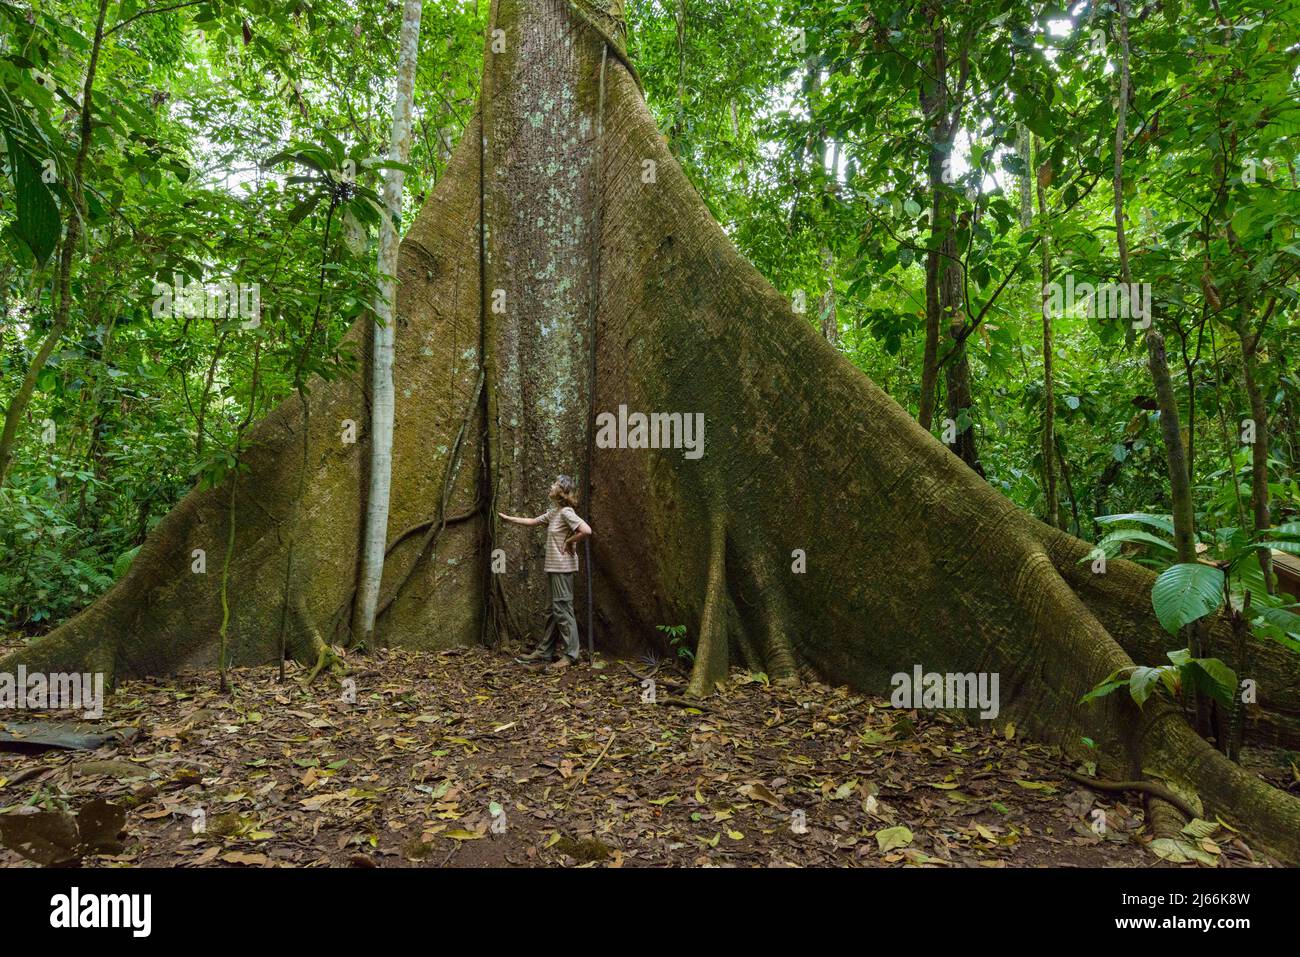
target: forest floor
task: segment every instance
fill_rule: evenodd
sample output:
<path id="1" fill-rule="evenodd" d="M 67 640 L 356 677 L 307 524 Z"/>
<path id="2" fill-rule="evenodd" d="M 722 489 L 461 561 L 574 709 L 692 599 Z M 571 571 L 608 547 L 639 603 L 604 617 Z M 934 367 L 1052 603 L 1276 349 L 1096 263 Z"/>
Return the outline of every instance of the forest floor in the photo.
<path id="1" fill-rule="evenodd" d="M 125 838 L 118 853 L 86 856 L 93 866 L 890 866 L 1170 866 L 1147 847 L 1138 795 L 1094 794 L 1065 780 L 1055 749 L 1026 741 L 1011 727 L 973 727 L 938 712 L 896 712 L 887 702 L 814 683 L 787 689 L 737 671 L 723 690 L 695 708 L 681 698 L 681 673 L 660 670 L 651 704 L 639 679 L 615 660 L 553 673 L 527 668 L 500 654 L 478 649 L 431 653 L 390 651 L 350 660 L 355 691 L 332 676 L 305 687 L 297 669 L 280 685 L 273 667 L 232 672 L 233 694 L 219 693 L 213 672 L 126 683 L 108 701 L 98 727 L 124 730 L 127 739 L 95 751 L 0 751 L 0 817 L 40 808 L 76 813 L 97 797 L 125 810 Z M 1266 861 L 1221 826 L 1201 843 L 1206 863 L 1256 867 Z M 0 865 L 32 866 L 12 851 L 0 849 Z M 1093 833 L 1094 808 L 1106 811 L 1105 834 Z M 4 726 L 34 717 L 20 711 Z"/>

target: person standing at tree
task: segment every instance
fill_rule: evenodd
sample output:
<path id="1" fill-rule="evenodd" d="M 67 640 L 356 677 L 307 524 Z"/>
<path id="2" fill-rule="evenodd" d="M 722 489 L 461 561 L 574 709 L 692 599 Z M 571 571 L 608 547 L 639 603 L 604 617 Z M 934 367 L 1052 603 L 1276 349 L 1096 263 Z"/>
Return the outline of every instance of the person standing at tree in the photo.
<path id="1" fill-rule="evenodd" d="M 528 664 L 549 661 L 555 653 L 557 638 L 562 636 L 563 648 L 549 667 L 554 670 L 562 670 L 577 662 L 580 654 L 580 644 L 573 609 L 573 578 L 579 567 L 576 544 L 592 534 L 592 528 L 575 513 L 576 490 L 574 481 L 569 476 L 559 475 L 549 490 L 551 509 L 536 518 L 524 518 L 499 513 L 501 519 L 521 526 L 530 527 L 545 525 L 547 529 L 544 569 L 548 577 L 550 605 L 541 641 L 531 653 L 516 660 Z"/>

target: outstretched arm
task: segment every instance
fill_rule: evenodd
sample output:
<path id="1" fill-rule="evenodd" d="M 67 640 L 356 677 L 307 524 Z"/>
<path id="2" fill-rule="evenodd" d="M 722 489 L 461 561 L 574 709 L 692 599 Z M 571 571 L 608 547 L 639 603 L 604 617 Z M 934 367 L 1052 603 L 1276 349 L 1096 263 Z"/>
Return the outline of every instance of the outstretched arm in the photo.
<path id="1" fill-rule="evenodd" d="M 512 516 L 499 512 L 498 514 L 501 519 L 508 522 L 519 525 L 529 527 L 535 526 L 543 524 L 543 519 L 539 518 L 531 518 Z"/>

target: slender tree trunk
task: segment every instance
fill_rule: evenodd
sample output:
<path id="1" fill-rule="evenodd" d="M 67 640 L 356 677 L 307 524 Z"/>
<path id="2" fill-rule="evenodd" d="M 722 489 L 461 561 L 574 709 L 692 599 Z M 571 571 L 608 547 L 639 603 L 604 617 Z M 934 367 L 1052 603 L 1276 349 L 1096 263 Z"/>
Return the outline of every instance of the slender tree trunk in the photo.
<path id="1" fill-rule="evenodd" d="M 918 423 L 928 431 L 932 426 L 936 398 L 939 328 L 938 285 L 939 253 L 933 246 L 927 253 L 926 259 L 925 280 L 926 307 L 918 416 Z M 932 209 L 932 221 L 937 215 L 937 197 Z"/>
<path id="2" fill-rule="evenodd" d="M 203 386 L 199 396 L 198 407 L 195 411 L 196 423 L 195 452 L 196 461 L 201 463 L 206 445 L 206 425 L 208 402 L 212 390 L 216 373 L 228 334 L 228 331 L 220 331 L 217 336 L 213 353 L 203 380 Z"/>
<path id="3" fill-rule="evenodd" d="M 943 315 L 940 288 L 944 265 L 941 253 L 949 227 L 948 202 L 946 195 L 947 180 L 951 178 L 950 152 L 952 146 L 948 127 L 947 62 L 942 13 L 932 9 L 933 49 L 931 78 L 922 81 L 920 97 L 922 113 L 929 118 L 930 148 L 927 162 L 928 184 L 931 195 L 930 232 L 925 269 L 926 308 L 918 419 L 919 424 L 928 431 L 932 428 L 937 388 L 940 333 Z"/>
<path id="4" fill-rule="evenodd" d="M 1070 506 L 1072 518 L 1073 535 L 1081 535 L 1081 527 L 1077 501 L 1072 482 L 1070 468 L 1058 442 L 1055 451 L 1055 455 L 1059 470 L 1065 485 L 1066 491 Z"/>
<path id="5" fill-rule="evenodd" d="M 67 325 L 69 313 L 67 309 L 59 308 L 53 324 L 46 334 L 31 362 L 17 391 L 12 398 L 5 412 L 3 430 L 0 434 L 0 486 L 3 486 L 12 462 L 18 431 L 35 389 L 36 382 L 49 357 L 60 340 Z"/>
<path id="6" fill-rule="evenodd" d="M 359 605 L 357 634 L 362 645 L 369 645 L 373 633 L 383 572 L 389 518 L 395 400 L 393 377 L 396 314 L 398 249 L 404 175 L 400 167 L 385 170 L 384 205 L 387 214 L 382 217 L 378 268 L 380 287 L 374 308 L 378 320 L 374 328 L 372 358 L 371 465 L 361 575 L 357 590 Z M 412 107 L 418 52 L 422 0 L 405 0 L 401 32 L 389 159 L 397 163 L 406 163 L 410 152 Z"/>
<path id="7" fill-rule="evenodd" d="M 1059 498 L 1057 492 L 1056 469 L 1054 355 L 1052 317 L 1049 305 L 1051 274 L 1051 244 L 1047 231 L 1049 227 L 1046 200 L 1046 189 L 1041 181 L 1035 180 L 1040 226 L 1044 232 L 1041 242 L 1041 276 L 1040 280 L 1041 298 L 1042 341 L 1044 403 L 1042 429 L 1043 490 L 1046 504 L 1045 511 L 1047 523 L 1060 528 Z M 1030 164 L 1026 154 L 1026 168 Z M 1041 143 L 1036 151 L 1041 153 Z"/>
<path id="8" fill-rule="evenodd" d="M 674 14 L 676 33 L 676 45 L 678 64 L 676 109 L 672 130 L 672 147 L 675 154 L 681 157 L 686 106 L 685 105 L 686 79 L 686 29 L 687 19 L 686 0 L 676 0 Z"/>
<path id="9" fill-rule="evenodd" d="M 1271 441 L 1266 400 L 1259 382 L 1258 348 L 1263 326 L 1276 306 L 1276 300 L 1271 300 L 1260 323 L 1260 331 L 1252 333 L 1247 324 L 1244 305 L 1237 318 L 1237 330 L 1242 346 L 1243 376 L 1254 425 L 1254 439 L 1251 449 L 1252 460 L 1251 481 L 1251 502 L 1255 535 L 1260 537 L 1271 525 L 1268 479 L 1268 461 Z M 1272 555 L 1268 548 L 1260 548 L 1258 554 L 1266 585 L 1270 594 L 1274 592 Z"/>
<path id="10" fill-rule="evenodd" d="M 836 141 L 833 148 L 829 173 L 823 177 L 821 204 L 823 220 L 822 233 L 825 238 L 821 251 L 826 286 L 820 303 L 819 314 L 821 331 L 826 340 L 833 345 L 838 345 L 839 335 L 835 281 L 836 275 L 834 251 L 829 243 L 834 224 L 830 221 L 835 201 L 835 193 L 838 182 L 838 167 L 841 145 Z M 823 149 L 821 163 L 825 162 Z"/>
<path id="11" fill-rule="evenodd" d="M 825 339 L 832 345 L 838 345 L 839 337 L 837 306 L 835 290 L 835 259 L 833 250 L 826 245 L 821 251 L 826 287 L 819 306 L 820 328 Z"/>
<path id="12" fill-rule="evenodd" d="M 949 200 L 946 211 L 945 236 L 942 245 L 939 297 L 942 316 L 951 340 L 944 369 L 948 417 L 955 424 L 956 436 L 951 448 L 956 455 L 982 478 L 984 473 L 978 454 L 974 421 L 974 402 L 967 339 L 970 332 L 965 306 L 962 265 L 956 241 L 956 206 Z"/>
<path id="13" fill-rule="evenodd" d="M 930 9 L 933 38 L 932 76 L 923 83 L 922 112 L 931 118 L 931 147 L 928 166 L 929 184 L 933 195 L 931 229 L 926 278 L 926 338 L 922 369 L 919 423 L 928 429 L 932 423 L 934 395 L 940 363 L 944 363 L 946 407 L 950 424 L 945 424 L 945 432 L 956 432 L 949 448 L 979 475 L 984 474 L 979 461 L 972 418 L 973 404 L 969 362 L 965 341 L 968 333 L 962 267 L 956 240 L 957 208 L 952 191 L 952 151 L 962 109 L 961 97 L 965 82 L 966 52 L 961 49 L 961 78 L 951 93 L 943 6 L 936 3 Z M 945 357 L 939 355 L 939 344 L 945 329 L 951 342 Z"/>
<path id="14" fill-rule="evenodd" d="M 1018 126 L 1018 149 L 1023 166 L 1019 179 L 1020 205 L 1020 221 L 1021 227 L 1026 229 L 1031 225 L 1033 216 L 1033 183 L 1034 183 L 1031 146 L 1031 137 L 1027 126 L 1021 122 Z"/>
<path id="15" fill-rule="evenodd" d="M 1166 449 L 1166 459 L 1169 478 L 1176 558 L 1179 563 L 1197 562 L 1192 494 L 1176 394 L 1170 374 L 1164 339 L 1156 327 L 1156 308 L 1152 302 L 1146 339 L 1148 362 L 1159 407 L 1161 430 Z M 1123 196 L 1123 151 L 1130 84 L 1127 0 L 1117 0 L 1116 17 L 1120 50 L 1116 133 L 1114 151 L 1113 204 L 1121 279 L 1127 289 L 1131 290 L 1133 281 L 1127 245 Z M 1210 733 L 1209 701 L 1189 687 L 1188 696 L 1196 717 L 1196 729 L 1203 737 Z M 1203 651 L 1199 625 L 1191 625 L 1185 631 L 1192 655 L 1201 656 Z"/>
<path id="16" fill-rule="evenodd" d="M 945 273 L 945 280 L 941 285 L 941 299 L 945 304 L 945 315 L 952 340 L 950 355 L 945 368 L 948 415 L 957 428 L 956 439 L 952 446 L 954 452 L 974 471 L 983 478 L 985 474 L 979 459 L 974 424 L 974 401 L 968 352 L 966 346 L 967 318 L 960 304 L 965 300 L 961 290 L 961 274 L 959 265 L 953 260 L 949 260 L 950 264 Z M 951 253 L 955 258 L 956 250 L 955 243 L 950 243 Z"/>
<path id="17" fill-rule="evenodd" d="M 1193 502 L 1186 467 L 1186 462 L 1176 396 L 1169 369 L 1163 336 L 1153 330 L 1146 335 L 1149 357 L 1149 365 L 1160 411 L 1162 437 L 1166 447 L 1167 466 L 1170 477 L 1175 550 L 1180 563 L 1196 561 Z"/>
<path id="18" fill-rule="evenodd" d="M 104 474 L 102 430 L 104 421 L 104 400 L 102 384 L 103 374 L 97 372 L 89 389 L 83 390 L 83 400 L 88 406 L 89 418 L 87 430 L 86 468 L 95 481 L 101 480 Z M 99 509 L 93 516 L 89 513 L 88 499 L 90 482 L 83 482 L 79 494 L 78 525 L 98 532 L 100 517 Z M 100 367 L 106 364 L 117 317 L 115 312 L 113 318 L 109 320 L 98 346 L 89 357 Z M 102 292 L 97 297 L 98 303 L 103 301 Z"/>
<path id="19" fill-rule="evenodd" d="M 1154 307 L 1145 339 L 1148 349 L 1148 361 L 1158 402 L 1173 504 L 1174 541 L 1178 562 L 1194 562 L 1196 558 L 1193 504 L 1177 400 L 1170 373 L 1164 338 L 1156 329 Z M 1120 46 L 1119 90 L 1114 154 L 1113 203 L 1121 281 L 1130 289 L 1133 282 L 1128 250 L 1123 197 L 1123 150 L 1130 83 L 1128 62 L 1129 52 L 1126 0 L 1117 0 L 1118 5 L 1116 14 Z"/>

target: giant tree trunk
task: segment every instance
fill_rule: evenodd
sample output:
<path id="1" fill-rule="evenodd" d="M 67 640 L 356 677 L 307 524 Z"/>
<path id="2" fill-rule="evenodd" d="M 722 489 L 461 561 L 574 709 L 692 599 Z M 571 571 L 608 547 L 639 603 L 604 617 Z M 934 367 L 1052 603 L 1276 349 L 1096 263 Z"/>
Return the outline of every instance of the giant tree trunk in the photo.
<path id="1" fill-rule="evenodd" d="M 994 491 L 829 345 L 734 249 L 672 157 L 628 70 L 566 0 L 496 0 L 491 26 L 504 32 L 505 49 L 487 53 L 481 107 L 445 175 L 401 246 L 392 528 L 378 636 L 397 647 L 443 647 L 494 638 L 540 620 L 540 541 L 489 521 L 494 509 L 541 512 L 553 472 L 584 472 L 589 453 L 597 630 L 602 648 L 614 654 L 644 647 L 660 624 L 685 624 L 697 647 L 692 690 L 705 694 L 734 662 L 794 681 L 805 673 L 886 695 L 897 671 L 999 671 L 1003 722 L 1074 752 L 1084 735 L 1099 743 L 1115 776 L 1159 775 L 1200 796 L 1205 806 L 1287 861 L 1300 861 L 1300 804 L 1232 764 L 1194 735 L 1175 706 L 1152 699 L 1142 712 L 1120 694 L 1083 706 L 1079 697 L 1134 654 L 1154 663 L 1168 646 L 1149 610 L 1149 574 L 1118 560 L 1101 577 L 1079 562 L 1090 546 L 1033 519 Z M 345 421 L 365 422 L 365 398 L 352 382 L 316 383 L 310 394 L 306 500 L 295 512 L 303 417 L 296 400 L 285 402 L 253 431 L 248 474 L 235 479 L 236 551 L 231 573 L 233 658 L 248 665 L 275 659 L 286 542 L 298 539 L 289 649 L 305 659 L 340 634 L 358 566 L 363 442 L 346 444 Z M 189 494 L 153 532 L 126 577 L 90 609 L 8 660 L 51 671 L 90 667 L 126 678 L 212 662 L 220 608 L 217 579 L 191 572 L 192 549 L 222 549 L 228 527 L 228 487 Z M 594 448 L 587 445 L 592 414 L 622 406 L 633 412 L 703 413 L 706 424 L 704 456 L 688 460 L 680 449 Z M 1300 714 L 1296 668 L 1269 658 L 1259 680 L 1264 707 Z M 493 574 L 493 549 L 507 560 L 504 574 Z"/>

